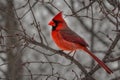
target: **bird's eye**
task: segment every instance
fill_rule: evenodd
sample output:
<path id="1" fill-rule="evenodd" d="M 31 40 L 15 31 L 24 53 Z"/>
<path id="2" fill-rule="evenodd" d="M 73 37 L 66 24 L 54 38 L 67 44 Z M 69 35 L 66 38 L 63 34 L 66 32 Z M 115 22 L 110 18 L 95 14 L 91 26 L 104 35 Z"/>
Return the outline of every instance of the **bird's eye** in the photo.
<path id="1" fill-rule="evenodd" d="M 60 23 L 58 22 L 60 21 L 54 20 L 52 21 L 56 24 Z"/>
<path id="2" fill-rule="evenodd" d="M 54 20 L 53 21 L 56 27 L 59 23 L 59 22 L 60 21 Z"/>
<path id="3" fill-rule="evenodd" d="M 53 25 L 52 30 L 56 30 L 57 27 L 59 23 L 59 21 L 55 20 L 53 20 L 54 24 L 54 27 Z"/>

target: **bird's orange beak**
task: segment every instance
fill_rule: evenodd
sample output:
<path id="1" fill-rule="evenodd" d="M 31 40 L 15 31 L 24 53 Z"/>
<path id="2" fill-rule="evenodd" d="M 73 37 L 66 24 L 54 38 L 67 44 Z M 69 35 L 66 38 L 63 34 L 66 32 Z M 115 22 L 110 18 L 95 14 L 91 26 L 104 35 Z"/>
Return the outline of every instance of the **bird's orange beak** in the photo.
<path id="1" fill-rule="evenodd" d="M 48 25 L 53 26 L 55 26 L 55 22 L 54 24 L 53 20 L 51 20 Z"/>

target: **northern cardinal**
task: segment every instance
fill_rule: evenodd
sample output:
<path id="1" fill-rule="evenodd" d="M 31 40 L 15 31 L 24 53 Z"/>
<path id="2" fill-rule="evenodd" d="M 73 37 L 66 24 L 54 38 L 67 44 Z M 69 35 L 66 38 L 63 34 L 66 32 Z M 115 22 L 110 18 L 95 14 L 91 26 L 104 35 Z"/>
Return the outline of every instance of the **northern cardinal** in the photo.
<path id="1" fill-rule="evenodd" d="M 87 49 L 88 45 L 82 37 L 81 37 L 69 28 L 62 16 L 62 12 L 59 12 L 49 23 L 50 26 L 52 26 L 52 30 L 51 34 L 54 41 L 60 49 L 69 51 L 82 50 L 89 54 L 92 58 L 96 60 L 101 67 L 103 67 L 106 71 L 107 72 L 110 74 L 113 73 L 111 69 L 103 62 L 99 59 L 89 50 L 88 51 L 88 47 Z"/>

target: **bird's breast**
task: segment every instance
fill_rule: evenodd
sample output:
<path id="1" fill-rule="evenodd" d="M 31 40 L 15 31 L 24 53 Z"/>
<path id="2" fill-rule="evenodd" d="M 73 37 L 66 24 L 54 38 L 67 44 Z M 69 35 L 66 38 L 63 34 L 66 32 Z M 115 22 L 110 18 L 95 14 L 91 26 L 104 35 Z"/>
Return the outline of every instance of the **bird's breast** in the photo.
<path id="1" fill-rule="evenodd" d="M 61 35 L 59 31 L 55 30 L 57 31 L 52 31 L 52 37 L 54 41 L 60 49 L 64 50 L 71 51 L 78 49 L 80 49 L 80 46 L 77 44 L 64 40 L 64 39 Z"/>

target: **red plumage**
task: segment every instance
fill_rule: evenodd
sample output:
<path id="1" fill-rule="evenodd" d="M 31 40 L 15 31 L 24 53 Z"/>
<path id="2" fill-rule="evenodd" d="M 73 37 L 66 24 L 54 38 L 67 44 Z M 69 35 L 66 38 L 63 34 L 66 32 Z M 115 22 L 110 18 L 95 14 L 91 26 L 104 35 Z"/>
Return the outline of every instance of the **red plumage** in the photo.
<path id="1" fill-rule="evenodd" d="M 87 49 L 88 44 L 86 43 L 84 39 L 70 29 L 67 25 L 65 21 L 62 16 L 62 12 L 59 12 L 49 23 L 50 26 L 51 24 L 52 28 L 52 34 L 51 34 L 54 41 L 57 45 L 57 46 L 63 50 L 72 51 L 77 50 L 79 50 L 77 49 L 82 50 L 86 52 L 94 59 L 98 62 L 98 64 L 106 70 L 106 72 L 110 73 L 108 74 L 112 73 L 111 69 L 106 65 L 105 64 L 104 62 L 103 62 L 95 56 L 92 52 Z"/>

